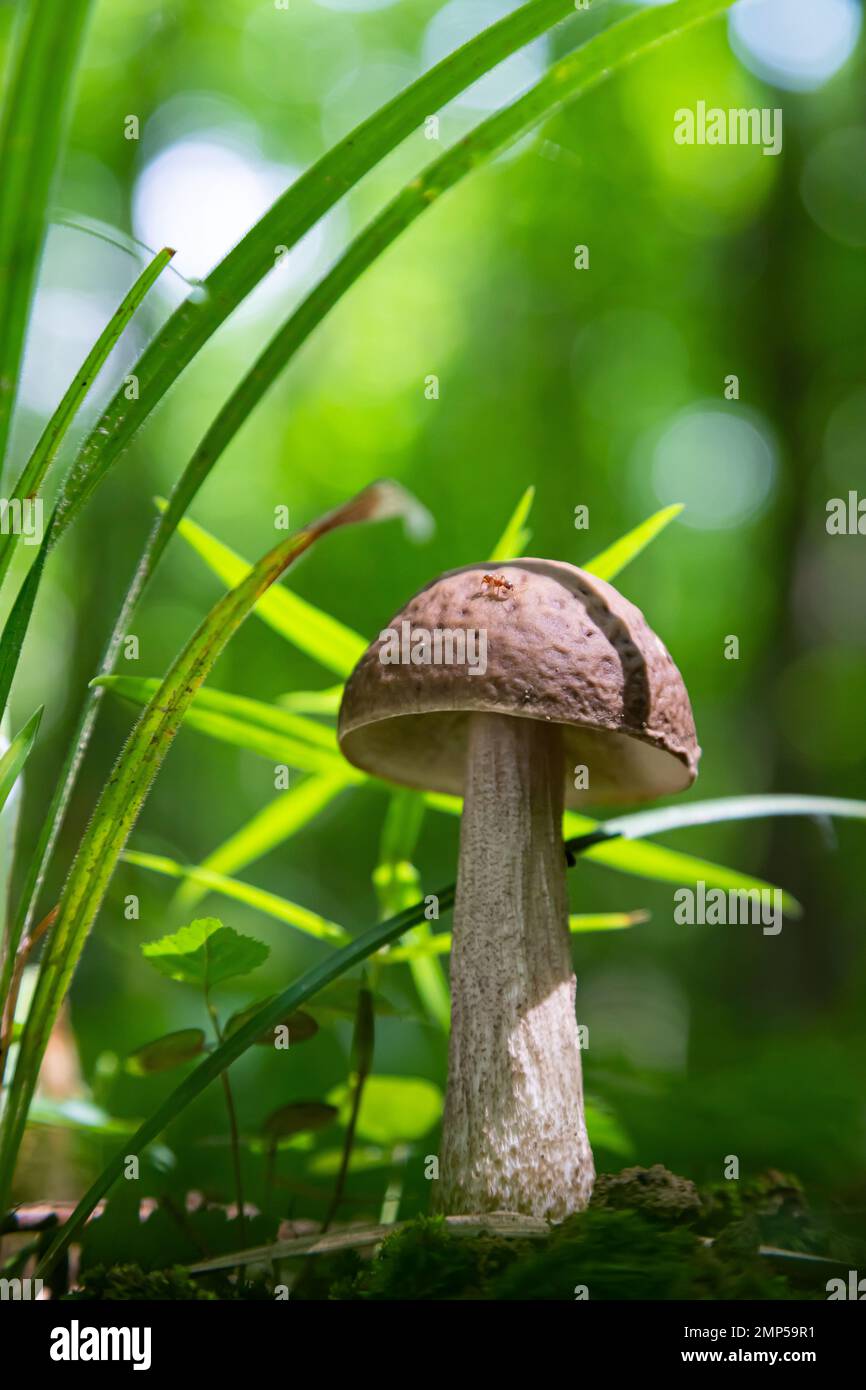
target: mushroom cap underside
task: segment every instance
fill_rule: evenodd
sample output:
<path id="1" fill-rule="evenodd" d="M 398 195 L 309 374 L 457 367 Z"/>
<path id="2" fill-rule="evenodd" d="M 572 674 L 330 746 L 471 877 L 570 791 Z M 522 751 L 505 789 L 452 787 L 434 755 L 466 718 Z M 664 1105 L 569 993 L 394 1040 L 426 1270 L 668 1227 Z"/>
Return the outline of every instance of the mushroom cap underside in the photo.
<path id="1" fill-rule="evenodd" d="M 673 660 L 640 611 L 609 584 L 565 562 L 524 558 L 493 565 L 471 565 L 443 574 L 413 597 L 365 652 L 348 680 L 341 706 L 338 735 L 343 754 L 358 768 L 402 785 L 461 795 L 469 716 L 477 711 L 545 721 L 563 726 L 565 795 L 568 807 L 640 801 L 679 792 L 693 783 L 700 754 L 687 689 Z"/>

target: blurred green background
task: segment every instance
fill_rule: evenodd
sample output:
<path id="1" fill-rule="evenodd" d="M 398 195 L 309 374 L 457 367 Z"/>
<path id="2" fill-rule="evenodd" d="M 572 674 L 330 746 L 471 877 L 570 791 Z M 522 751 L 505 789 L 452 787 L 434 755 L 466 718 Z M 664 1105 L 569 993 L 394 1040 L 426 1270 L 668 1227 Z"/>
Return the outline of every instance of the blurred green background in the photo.
<path id="1" fill-rule="evenodd" d="M 333 535 L 290 574 L 289 585 L 371 639 L 416 588 L 444 569 L 485 558 L 525 487 L 536 484 L 529 553 L 581 563 L 664 503 L 686 502 L 686 513 L 618 581 L 668 644 L 691 692 L 704 759 L 692 798 L 781 790 L 862 797 L 866 764 L 866 591 L 862 536 L 826 533 L 827 500 L 866 490 L 866 122 L 861 9 L 856 0 L 751 4 L 650 56 L 534 133 L 427 213 L 339 305 L 242 430 L 193 506 L 192 517 L 249 559 L 274 544 L 274 507 L 285 503 L 298 526 L 378 476 L 399 478 L 436 516 L 434 539 L 417 546 L 394 524 Z M 91 27 L 32 326 L 14 444 L 19 467 L 84 354 L 141 267 L 125 240 L 178 247 L 177 259 L 119 345 L 78 429 L 79 439 L 167 314 L 302 168 L 439 57 L 512 7 L 494 0 L 293 0 L 287 13 L 266 0 L 102 0 Z M 664 842 L 784 884 L 806 908 L 774 938 L 753 927 L 675 926 L 672 890 L 582 862 L 570 875 L 573 911 L 648 908 L 647 925 L 575 939 L 579 1018 L 589 1026 L 585 1087 L 617 1124 L 595 1138 L 599 1168 L 659 1162 L 698 1180 L 722 1178 L 726 1155 L 738 1155 L 744 1176 L 772 1167 L 799 1174 L 825 1202 L 860 1224 L 866 1207 L 866 951 L 862 827 L 787 820 L 681 831 Z M 22 834 L 33 839 L 82 700 L 154 516 L 153 497 L 169 490 L 221 403 L 276 327 L 385 199 L 490 110 L 517 95 L 559 53 L 623 12 L 615 5 L 572 19 L 441 112 L 438 144 L 418 130 L 277 267 L 188 370 L 53 557 L 15 693 L 15 728 L 44 700 L 46 713 L 29 774 Z M 178 1078 L 110 1076 L 110 1060 L 173 1028 L 206 1023 L 196 993 L 152 974 L 137 947 L 180 924 L 170 881 L 123 866 L 74 984 L 71 1018 L 84 1080 L 67 1082 L 121 1118 L 145 1115 Z M 269 761 L 183 730 L 149 800 L 130 846 L 197 863 L 277 795 Z M 373 870 L 387 797 L 347 790 L 296 837 L 239 875 L 359 930 L 376 920 Z M 233 1068 L 242 1130 L 254 1134 L 269 1111 L 292 1100 L 319 1099 L 346 1080 L 351 1026 L 339 1023 L 286 1055 L 256 1050 Z M 158 676 L 222 590 L 198 558 L 176 537 L 134 623 L 141 654 L 123 673 Z M 232 1197 L 222 1094 L 215 1086 L 166 1137 L 176 1164 L 161 1174 L 145 1164 L 145 1190 Z M 264 700 L 335 679 L 251 618 L 220 661 L 211 685 Z M 383 971 L 383 990 L 404 1014 L 378 1021 L 375 1070 L 445 1085 L 447 1038 L 422 1012 L 406 968 Z M 246 908 L 209 896 L 205 910 L 271 944 L 268 966 L 221 994 L 228 1010 L 281 988 L 328 949 Z M 782 108 L 784 151 L 674 144 L 674 112 L 696 104 Z M 21 1196 L 77 1196 L 114 1141 L 79 1138 L 54 1146 L 36 1129 L 20 1177 Z M 47 901 L 55 894 L 134 713 L 111 697 L 70 812 Z M 336 1126 L 280 1157 L 282 1214 L 322 1216 L 331 1181 L 316 1170 L 341 1142 Z M 429 811 L 415 860 L 426 892 L 454 879 L 458 822 Z M 401 1137 L 412 1137 L 401 1215 L 426 1207 L 425 1155 L 437 1152 L 436 1126 L 414 1137 L 407 1107 Z M 353 1175 L 345 1216 L 377 1216 L 389 1176 L 387 1125 L 379 1165 Z M 260 1197 L 262 1158 L 246 1155 L 247 1196 Z M 124 920 L 123 896 L 140 895 L 141 920 Z M 589 507 L 589 531 L 574 529 L 577 505 Z M 589 269 L 574 269 L 577 245 L 589 247 Z M 739 660 L 724 659 L 727 636 L 739 637 Z M 728 376 L 738 377 L 739 399 L 724 398 Z M 13 7 L 1 6 L 4 43 Z"/>

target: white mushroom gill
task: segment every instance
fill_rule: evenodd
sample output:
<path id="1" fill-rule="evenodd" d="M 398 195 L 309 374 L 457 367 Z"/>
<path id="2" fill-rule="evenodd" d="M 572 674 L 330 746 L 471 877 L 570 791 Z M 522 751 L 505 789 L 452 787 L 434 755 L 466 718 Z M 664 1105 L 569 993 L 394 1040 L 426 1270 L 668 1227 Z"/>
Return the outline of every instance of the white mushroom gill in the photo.
<path id="1" fill-rule="evenodd" d="M 452 1213 L 507 1210 L 560 1220 L 587 1205 L 595 1170 L 584 1120 L 580 1048 L 575 1011 L 575 985 L 567 920 L 566 867 L 561 831 L 565 765 L 560 726 L 502 714 L 472 713 L 469 730 L 451 966 L 452 1027 L 437 1202 L 441 1210 Z"/>

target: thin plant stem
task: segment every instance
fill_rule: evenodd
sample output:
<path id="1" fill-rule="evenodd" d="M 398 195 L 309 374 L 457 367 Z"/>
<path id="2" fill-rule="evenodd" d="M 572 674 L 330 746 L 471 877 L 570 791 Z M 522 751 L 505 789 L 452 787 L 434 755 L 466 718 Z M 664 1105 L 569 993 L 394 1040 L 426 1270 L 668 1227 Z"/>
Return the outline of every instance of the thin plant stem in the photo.
<path id="1" fill-rule="evenodd" d="M 242 1250 L 246 1245 L 246 1229 L 239 1132 L 233 1094 L 229 1078 L 228 1068 L 221 1073 L 221 1078 L 229 1124 L 236 1201 L 238 1210 L 239 1245 Z M 213 1026 L 217 1044 L 221 1045 L 224 1039 L 216 1007 L 211 1000 L 209 988 L 206 984 L 204 992 L 206 1007 Z M 238 1279 L 243 1282 L 243 1270 L 239 1266 Z"/>

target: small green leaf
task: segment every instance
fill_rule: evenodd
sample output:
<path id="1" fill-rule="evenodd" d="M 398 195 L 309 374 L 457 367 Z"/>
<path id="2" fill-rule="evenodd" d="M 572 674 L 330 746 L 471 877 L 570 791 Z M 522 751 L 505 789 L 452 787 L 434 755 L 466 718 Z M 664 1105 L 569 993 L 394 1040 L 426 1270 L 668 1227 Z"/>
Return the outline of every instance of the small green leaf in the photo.
<path id="1" fill-rule="evenodd" d="M 262 1033 L 256 1040 L 257 1045 L 273 1047 L 275 1040 L 275 1029 L 279 1027 L 287 1027 L 289 1036 L 289 1047 L 314 1037 L 319 1030 L 318 1022 L 308 1013 L 300 1010 L 288 1015 L 277 1024 Z M 253 1003 L 245 1009 L 234 1014 L 225 1025 L 224 1036 L 229 1037 L 241 1027 L 261 1009 L 273 999 L 272 995 Z"/>
<path id="2" fill-rule="evenodd" d="M 521 557 L 525 552 L 525 548 L 531 536 L 531 532 L 526 528 L 525 524 L 533 503 L 535 492 L 534 486 L 530 485 L 523 494 L 489 558 L 491 562 L 500 562 Z"/>
<path id="3" fill-rule="evenodd" d="M 365 1084 L 356 1127 L 358 1135 L 373 1143 L 387 1147 L 422 1138 L 439 1121 L 442 1111 L 443 1095 L 436 1085 L 422 1078 L 385 1075 L 369 1076 Z M 339 1107 L 341 1124 L 348 1120 L 352 1092 L 350 1086 L 340 1085 L 328 1093 L 328 1100 Z"/>
<path id="4" fill-rule="evenodd" d="M 177 981 L 201 985 L 207 990 L 226 980 L 249 973 L 262 965 L 269 955 L 269 946 L 223 925 L 219 919 L 203 917 L 158 940 L 141 944 L 142 955 L 161 973 Z"/>
<path id="5" fill-rule="evenodd" d="M 337 620 L 282 585 L 266 592 L 252 611 L 275 631 L 328 669 L 343 677 L 348 675 L 368 645 L 365 639 Z M 229 588 L 239 585 L 251 571 L 251 566 L 241 557 L 191 520 L 185 518 L 179 524 L 178 531 L 216 576 Z M 164 510 L 167 503 L 158 498 L 159 507 Z"/>
<path id="6" fill-rule="evenodd" d="M 125 1068 L 130 1074 L 140 1076 L 161 1072 L 183 1064 L 200 1055 L 205 1049 L 205 1034 L 202 1029 L 192 1028 L 172 1032 L 139 1048 L 126 1058 Z"/>
<path id="7" fill-rule="evenodd" d="M 303 1101 L 288 1104 L 272 1112 L 268 1116 L 262 1126 L 263 1133 L 272 1140 L 324 1129 L 337 1121 L 338 1109 L 333 1105 L 317 1101 Z"/>
<path id="8" fill-rule="evenodd" d="M 673 504 L 655 513 L 581 567 L 586 571 L 604 580 L 611 580 L 627 565 L 663 530 L 684 510 L 684 504 Z"/>

